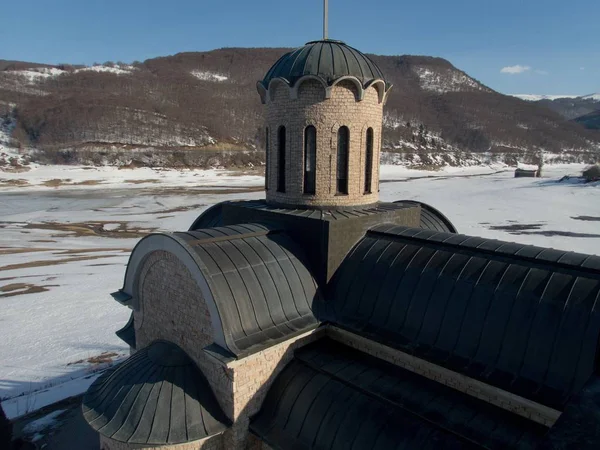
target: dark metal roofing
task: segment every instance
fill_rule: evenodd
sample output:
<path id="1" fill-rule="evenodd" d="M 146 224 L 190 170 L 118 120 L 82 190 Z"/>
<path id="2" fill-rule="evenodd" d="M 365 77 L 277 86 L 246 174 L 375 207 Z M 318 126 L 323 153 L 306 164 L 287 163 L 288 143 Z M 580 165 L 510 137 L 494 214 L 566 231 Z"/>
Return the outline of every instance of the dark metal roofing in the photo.
<path id="1" fill-rule="evenodd" d="M 117 441 L 132 444 L 156 445 L 175 444 L 193 441 L 222 433 L 231 423 L 223 413 L 207 381 L 202 373 L 182 350 L 174 344 L 163 341 L 158 341 L 145 348 L 140 350 L 116 368 L 108 370 L 93 383 L 83 398 L 83 409 L 84 417 L 92 428 L 104 436 Z"/>
<path id="2" fill-rule="evenodd" d="M 429 205 L 419 201 L 409 200 L 401 200 L 393 202 L 396 203 L 410 205 L 417 205 L 421 207 L 421 211 L 420 228 L 428 229 L 433 231 L 437 231 L 453 233 L 457 233 L 457 230 L 448 218 L 435 208 Z"/>
<path id="3" fill-rule="evenodd" d="M 352 331 L 530 399 L 560 409 L 572 393 L 579 391 L 594 371 L 600 327 L 600 257 L 461 235 L 387 225 L 382 225 L 369 232 L 348 255 L 336 274 L 331 297 L 317 315 Z"/>
<path id="4" fill-rule="evenodd" d="M 285 208 L 267 204 L 265 200 L 240 201 L 239 204 L 246 208 L 268 211 L 313 219 L 317 219 L 329 221 L 343 220 L 357 217 L 368 216 L 396 210 L 404 209 L 415 206 L 410 204 L 378 202 L 370 205 L 324 209 L 308 208 Z"/>
<path id="5" fill-rule="evenodd" d="M 538 448 L 546 450 L 562 450 L 566 449 L 589 450 L 596 450 L 600 448 L 600 423 L 598 419 L 598 414 L 600 402 L 600 377 L 594 374 L 581 391 L 572 397 L 566 406 L 564 411 L 545 437 Z"/>
<path id="6" fill-rule="evenodd" d="M 199 229 L 208 228 L 218 227 L 223 225 L 223 219 L 222 214 L 223 204 L 228 202 L 220 202 L 210 207 L 198 216 L 189 229 L 191 231 Z"/>
<path id="7" fill-rule="evenodd" d="M 174 234 L 180 238 L 186 240 L 201 261 L 201 268 L 215 300 L 230 351 L 237 356 L 257 350 L 267 342 L 273 343 L 318 326 L 318 322 L 312 312 L 312 303 L 320 294 L 316 282 L 306 264 L 304 253 L 293 240 L 283 233 L 255 224 L 244 224 Z"/>
<path id="8" fill-rule="evenodd" d="M 380 80 L 385 81 L 385 77 L 377 65 L 366 55 L 340 41 L 330 40 L 311 41 L 303 46 L 283 55 L 269 70 L 262 81 L 262 85 L 268 89 L 269 83 L 272 79 L 281 78 L 287 81 L 291 87 L 297 80 L 308 75 L 317 76 L 330 86 L 338 79 L 347 76 L 356 77 L 364 85 L 374 80 Z"/>
<path id="9" fill-rule="evenodd" d="M 132 348 L 135 349 L 136 347 L 136 339 L 134 323 L 134 316 L 133 312 L 132 312 L 128 321 L 126 325 L 115 333 L 118 337 L 126 343 Z"/>
<path id="10" fill-rule="evenodd" d="M 241 224 L 214 228 L 169 234 L 150 234 L 140 241 L 132 252 L 125 276 L 124 293 L 133 293 L 139 268 L 147 255 L 158 249 L 169 251 L 183 261 L 202 291 L 210 313 L 215 343 L 237 357 L 248 354 L 306 331 L 316 328 L 319 324 L 312 312 L 312 303 L 322 295 L 307 264 L 303 249 L 283 232 L 258 224 Z M 134 308 L 140 299 L 133 299 Z"/>
<path id="11" fill-rule="evenodd" d="M 543 426 L 445 386 L 330 340 L 323 339 L 297 351 L 294 359 L 277 378 L 270 389 L 259 413 L 251 422 L 251 430 L 273 448 L 302 450 L 317 449 L 447 449 L 451 448 L 532 449 L 548 429 Z"/>

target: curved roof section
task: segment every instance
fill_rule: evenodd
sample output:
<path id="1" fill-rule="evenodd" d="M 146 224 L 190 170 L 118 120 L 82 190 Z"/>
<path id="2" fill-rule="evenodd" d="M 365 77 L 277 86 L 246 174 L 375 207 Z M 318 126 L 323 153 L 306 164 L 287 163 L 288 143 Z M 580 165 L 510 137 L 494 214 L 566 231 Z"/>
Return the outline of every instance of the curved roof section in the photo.
<path id="1" fill-rule="evenodd" d="M 277 78 L 284 79 L 291 87 L 301 78 L 307 76 L 315 76 L 323 80 L 326 84 L 331 85 L 340 78 L 349 76 L 357 78 L 364 85 L 375 80 L 386 80 L 379 67 L 366 55 L 340 41 L 330 40 L 319 40 L 310 42 L 282 56 L 271 68 L 267 73 L 261 83 L 265 89 L 268 89 L 270 81 Z"/>
<path id="2" fill-rule="evenodd" d="M 287 449 L 292 441 L 295 449 L 411 449 L 434 448 L 472 449 L 493 448 L 535 448 L 548 429 L 527 419 L 520 417 L 473 397 L 328 339 L 325 339 L 298 350 L 293 361 L 285 368 L 272 385 L 258 414 L 251 423 L 251 430 L 276 450 Z"/>
<path id="3" fill-rule="evenodd" d="M 323 316 L 343 327 L 422 358 L 543 404 L 561 409 L 571 394 L 579 391 L 594 371 L 600 327 L 600 257 L 461 235 L 387 225 L 382 225 L 368 232 L 345 259 L 337 273 Z"/>
<path id="4" fill-rule="evenodd" d="M 188 230 L 191 231 L 205 228 L 209 228 L 218 227 L 223 225 L 223 218 L 222 216 L 223 204 L 228 202 L 220 202 L 208 208 L 198 216 Z"/>
<path id="5" fill-rule="evenodd" d="M 393 203 L 397 203 L 411 205 L 417 205 L 421 207 L 420 228 L 437 231 L 453 233 L 457 233 L 457 230 L 450 220 L 437 209 L 429 205 L 419 201 L 409 200 L 400 200 Z"/>
<path id="6" fill-rule="evenodd" d="M 170 252 L 180 259 L 196 280 L 209 309 L 216 343 L 238 357 L 257 351 L 311 329 L 319 325 L 312 311 L 313 302 L 320 297 L 321 293 L 309 268 L 303 250 L 285 233 L 257 224 L 242 224 L 170 234 L 156 234 L 148 236 L 141 240 L 132 253 L 127 269 L 123 292 L 133 294 L 136 274 L 146 255 L 158 249 Z"/>
<path id="7" fill-rule="evenodd" d="M 230 425 L 230 420 L 223 413 L 205 377 L 188 356 L 176 345 L 163 341 L 157 341 L 133 355 L 115 369 L 109 369 L 93 383 L 83 398 L 83 409 L 84 417 L 91 427 L 107 438 L 130 444 L 159 445 L 184 443 L 201 439 L 221 433 Z"/>

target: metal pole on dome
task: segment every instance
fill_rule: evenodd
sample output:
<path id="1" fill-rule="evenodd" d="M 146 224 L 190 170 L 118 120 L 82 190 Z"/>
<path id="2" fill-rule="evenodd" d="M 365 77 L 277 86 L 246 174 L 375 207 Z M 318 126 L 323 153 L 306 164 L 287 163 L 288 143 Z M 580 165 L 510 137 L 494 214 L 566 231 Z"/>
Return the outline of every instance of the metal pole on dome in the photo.
<path id="1" fill-rule="evenodd" d="M 323 39 L 326 40 L 328 39 L 328 0 L 324 0 L 324 6 L 323 27 Z"/>

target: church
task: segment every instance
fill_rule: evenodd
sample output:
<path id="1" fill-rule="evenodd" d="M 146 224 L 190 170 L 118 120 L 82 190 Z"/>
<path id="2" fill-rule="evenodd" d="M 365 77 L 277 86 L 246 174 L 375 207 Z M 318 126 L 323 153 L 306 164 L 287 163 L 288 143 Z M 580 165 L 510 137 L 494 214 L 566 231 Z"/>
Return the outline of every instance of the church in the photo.
<path id="1" fill-rule="evenodd" d="M 372 59 L 345 43 L 325 38 L 305 45 L 282 56 L 256 86 L 265 110 L 266 171 L 264 200 L 222 202 L 204 211 L 186 231 L 152 234 L 142 239 L 132 251 L 122 286 L 112 297 L 132 311 L 130 320 L 117 334 L 132 348 L 130 358 L 99 376 L 84 396 L 82 407 L 86 421 L 98 432 L 102 450 L 149 449 L 179 450 L 456 449 L 600 449 L 600 394 L 598 341 L 600 334 L 600 257 L 462 235 L 437 209 L 416 201 L 379 202 L 379 173 L 383 109 L 392 86 Z"/>

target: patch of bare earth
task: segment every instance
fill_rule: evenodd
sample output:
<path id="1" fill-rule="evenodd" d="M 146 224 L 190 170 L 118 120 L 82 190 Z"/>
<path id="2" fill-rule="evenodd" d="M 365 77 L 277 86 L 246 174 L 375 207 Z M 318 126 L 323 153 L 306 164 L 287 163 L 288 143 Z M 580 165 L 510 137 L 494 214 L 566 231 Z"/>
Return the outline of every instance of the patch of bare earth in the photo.
<path id="1" fill-rule="evenodd" d="M 113 352 L 104 352 L 99 355 L 85 359 L 78 360 L 67 364 L 68 365 L 72 365 L 81 364 L 87 362 L 87 363 L 96 365 L 100 364 L 104 364 L 113 362 L 114 358 L 118 356 L 118 354 Z"/>
<path id="2" fill-rule="evenodd" d="M 22 248 L 0 247 L 0 255 L 4 255 L 19 254 L 24 253 L 39 252 L 50 251 L 53 249 L 37 248 Z"/>
<path id="3" fill-rule="evenodd" d="M 64 184 L 69 182 L 73 180 L 69 179 L 49 179 L 51 180 L 46 180 L 42 182 L 42 186 L 43 185 L 47 187 L 59 187 Z"/>
<path id="4" fill-rule="evenodd" d="M 160 181 L 156 179 L 142 179 L 134 180 L 136 179 L 132 179 L 128 180 L 124 180 L 125 183 L 134 184 L 155 183 L 159 183 Z"/>
<path id="5" fill-rule="evenodd" d="M 102 184 L 104 180 L 84 180 L 84 181 L 73 183 L 70 185 L 77 186 L 86 186 L 97 185 Z"/>
<path id="6" fill-rule="evenodd" d="M 143 237 L 150 233 L 154 232 L 157 228 L 145 228 L 129 227 L 127 222 L 101 221 L 93 221 L 95 222 L 77 223 L 56 223 L 52 222 L 30 223 L 26 224 L 24 228 L 31 229 L 36 229 L 51 230 L 70 233 L 76 237 L 95 236 L 118 238 L 138 238 Z M 108 224 L 111 228 L 108 230 L 103 227 Z M 54 235 L 51 237 L 63 237 L 60 235 Z"/>
<path id="7" fill-rule="evenodd" d="M 3 286 L 0 286 L 0 297 L 7 297 L 37 293 L 49 291 L 48 287 L 55 287 L 58 285 L 50 285 L 40 286 L 32 284 L 24 283 L 14 283 Z"/>
<path id="8" fill-rule="evenodd" d="M 4 266 L 0 266 L 0 272 L 3 271 L 21 269 L 50 266 L 58 265 L 67 263 L 72 262 L 92 260 L 106 258 L 112 258 L 118 255 L 98 255 L 96 256 L 85 256 L 68 258 L 53 260 L 46 260 L 32 261 L 25 263 L 10 264 Z"/>
<path id="9" fill-rule="evenodd" d="M 0 184 L 4 185 L 5 186 L 25 186 L 29 184 L 28 180 L 22 179 L 0 179 Z"/>

